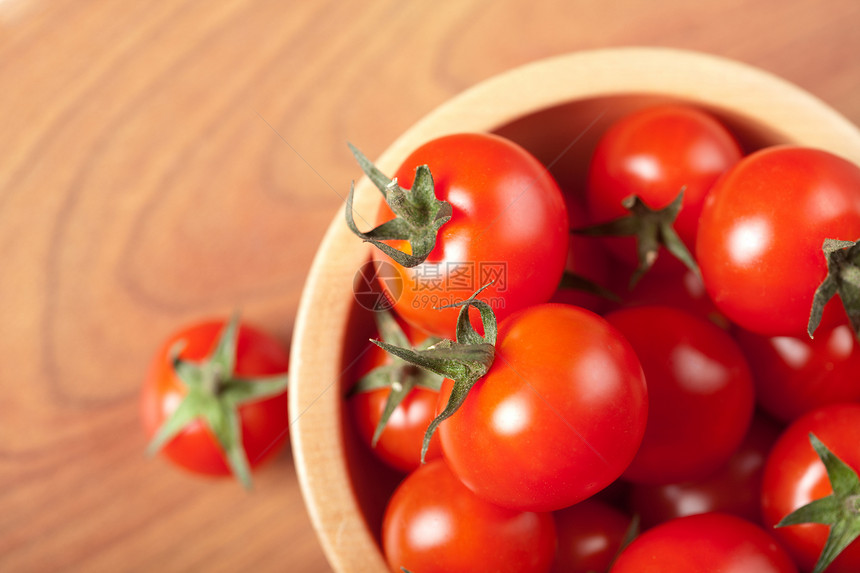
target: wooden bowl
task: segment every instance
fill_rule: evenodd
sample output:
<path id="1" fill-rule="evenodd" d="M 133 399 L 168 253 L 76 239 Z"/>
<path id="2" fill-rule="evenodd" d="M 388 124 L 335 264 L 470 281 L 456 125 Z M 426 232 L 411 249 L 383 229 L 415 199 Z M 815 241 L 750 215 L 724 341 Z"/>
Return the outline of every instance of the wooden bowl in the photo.
<path id="1" fill-rule="evenodd" d="M 444 104 L 406 131 L 375 162 L 386 174 L 391 174 L 414 148 L 432 138 L 453 132 L 482 131 L 498 133 L 517 141 L 550 167 L 562 187 L 580 185 L 590 153 L 603 130 L 622 114 L 646 105 L 668 100 L 689 102 L 711 111 L 734 131 L 748 151 L 773 143 L 796 143 L 823 148 L 860 164 L 860 130 L 821 101 L 788 82 L 740 63 L 707 55 L 670 49 L 624 48 L 576 53 L 533 63 L 487 80 Z M 378 464 L 356 437 L 344 408 L 344 388 L 352 379 L 356 358 L 361 354 L 372 331 L 372 320 L 353 297 L 353 279 L 369 255 L 369 248 L 349 232 L 342 211 L 336 213 L 314 261 L 301 300 L 293 339 L 290 399 L 293 453 L 306 504 L 322 545 L 333 568 L 340 573 L 387 571 L 378 541 L 383 506 L 399 477 Z M 355 212 L 372 222 L 381 194 L 364 178 L 356 182 Z M 350 182 L 344 180 L 341 186 L 345 195 Z"/>

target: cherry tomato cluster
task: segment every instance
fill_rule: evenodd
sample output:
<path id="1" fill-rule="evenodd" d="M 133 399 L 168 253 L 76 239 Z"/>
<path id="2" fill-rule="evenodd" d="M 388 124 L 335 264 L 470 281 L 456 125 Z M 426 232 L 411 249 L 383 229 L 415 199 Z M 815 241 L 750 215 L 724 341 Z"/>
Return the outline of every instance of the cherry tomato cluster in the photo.
<path id="1" fill-rule="evenodd" d="M 545 166 L 513 141 L 491 134 L 455 134 L 432 140 L 413 152 L 390 179 L 354 149 L 358 162 L 385 198 L 371 231 L 359 231 L 349 199 L 346 220 L 357 236 L 377 246 L 372 260 L 395 270 L 379 285 L 387 303 L 375 313 L 379 333 L 346 400 L 358 431 L 373 452 L 404 475 L 386 508 L 379 537 L 392 571 L 633 571 L 860 571 L 860 481 L 860 374 L 859 313 L 860 167 L 822 150 L 784 145 L 748 150 L 716 115 L 691 105 L 667 104 L 639 110 L 609 126 L 594 149 L 587 177 L 574 188 L 561 189 Z"/>

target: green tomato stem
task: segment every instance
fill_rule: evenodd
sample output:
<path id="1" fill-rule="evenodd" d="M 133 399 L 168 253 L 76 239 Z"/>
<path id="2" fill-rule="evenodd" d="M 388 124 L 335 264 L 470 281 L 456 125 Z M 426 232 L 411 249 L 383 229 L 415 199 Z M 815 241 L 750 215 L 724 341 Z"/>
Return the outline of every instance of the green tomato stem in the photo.
<path id="1" fill-rule="evenodd" d="M 623 200 L 622 204 L 630 214 L 609 222 L 572 230 L 572 232 L 588 236 L 635 236 L 639 264 L 631 277 L 630 288 L 634 287 L 641 278 L 654 264 L 658 256 L 660 248 L 663 247 L 699 277 L 700 271 L 694 258 L 675 231 L 674 224 L 681 209 L 684 192 L 683 187 L 670 204 L 661 209 L 652 209 L 637 196 L 633 195 Z"/>
<path id="2" fill-rule="evenodd" d="M 392 354 L 392 363 L 380 366 L 365 374 L 351 389 L 348 396 L 383 388 L 390 388 L 382 414 L 373 434 L 371 445 L 375 447 L 394 411 L 411 392 L 415 387 L 424 387 L 438 392 L 442 382 L 442 375 L 417 367 Z M 375 313 L 374 318 L 382 341 L 395 347 L 412 348 L 407 337 L 390 312 L 382 310 Z M 425 345 L 438 343 L 437 338 L 430 338 L 425 344 L 414 350 L 421 350 Z"/>
<path id="3" fill-rule="evenodd" d="M 360 231 L 355 223 L 353 215 L 354 185 L 351 186 L 346 202 L 345 218 L 349 229 L 361 239 L 374 245 L 400 265 L 409 268 L 423 263 L 435 246 L 439 229 L 451 219 L 452 207 L 450 203 L 437 199 L 432 175 L 427 165 L 422 165 L 417 168 L 412 188 L 408 191 L 399 186 L 396 180 L 389 179 L 365 156 L 350 143 L 350 148 L 361 168 L 382 194 L 384 199 L 395 215 L 394 219 L 388 221 L 366 232 Z M 384 242 L 388 240 L 404 240 L 409 242 L 411 249 L 410 254 L 399 250 Z"/>
<path id="4" fill-rule="evenodd" d="M 226 462 L 232 473 L 245 489 L 251 489 L 252 483 L 249 461 L 243 447 L 240 418 L 237 410 L 242 404 L 257 401 L 283 393 L 288 387 L 288 374 L 253 378 L 235 377 L 236 352 L 240 317 L 235 313 L 223 329 L 210 356 L 200 361 L 186 360 L 180 357 L 185 341 L 178 342 L 171 350 L 174 372 L 188 392 L 174 411 L 156 431 L 147 448 L 148 455 L 154 455 L 196 419 L 201 419 L 211 430 L 224 453 Z"/>
<path id="5" fill-rule="evenodd" d="M 477 381 L 486 374 L 492 365 L 495 357 L 495 345 L 497 337 L 497 321 L 490 305 L 476 298 L 478 294 L 488 287 L 490 282 L 465 300 L 448 306 L 460 307 L 457 324 L 456 340 L 445 339 L 423 350 L 400 347 L 377 340 L 370 341 L 399 359 L 425 370 L 450 379 L 455 383 L 444 410 L 432 420 L 425 433 L 421 453 L 421 460 L 423 464 L 432 437 L 441 422 L 453 415 L 467 397 L 468 393 Z M 472 306 L 480 312 L 484 335 L 480 334 L 472 327 L 468 311 Z"/>
<path id="6" fill-rule="evenodd" d="M 856 472 L 827 448 L 814 434 L 810 433 L 809 437 L 811 444 L 824 465 L 833 490 L 831 495 L 813 501 L 795 510 L 783 518 L 775 527 L 781 527 L 806 523 L 816 523 L 830 526 L 828 537 L 812 573 L 822 573 L 844 549 L 860 536 L 860 507 L 857 502 L 860 497 L 860 480 Z"/>
<path id="7" fill-rule="evenodd" d="M 855 335 L 860 339 L 860 241 L 845 241 L 828 238 L 824 240 L 822 248 L 827 264 L 828 274 L 814 293 L 808 326 L 808 335 L 812 338 L 820 323 L 825 305 L 835 296 L 839 295 Z"/>

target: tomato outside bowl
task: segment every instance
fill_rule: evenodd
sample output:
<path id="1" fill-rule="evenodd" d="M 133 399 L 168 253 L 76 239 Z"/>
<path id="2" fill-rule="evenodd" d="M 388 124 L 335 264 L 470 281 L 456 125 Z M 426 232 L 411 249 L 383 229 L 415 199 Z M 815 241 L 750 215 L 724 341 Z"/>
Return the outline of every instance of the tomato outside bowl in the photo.
<path id="1" fill-rule="evenodd" d="M 747 65 L 711 55 L 673 49 L 631 47 L 579 52 L 535 62 L 486 80 L 441 105 L 399 137 L 374 162 L 385 173 L 392 174 L 413 149 L 434 138 L 456 132 L 493 132 L 518 142 L 545 164 L 563 188 L 581 186 L 592 150 L 605 129 L 624 114 L 656 103 L 675 102 L 692 104 L 713 114 L 731 129 L 747 152 L 772 144 L 799 144 L 829 151 L 860 164 L 860 130 L 821 100 L 779 77 Z M 370 258 L 370 248 L 348 230 L 342 209 L 336 212 L 312 264 L 299 306 L 292 345 L 290 400 L 292 448 L 304 499 L 319 540 L 333 569 L 339 573 L 388 571 L 379 541 L 381 523 L 386 501 L 402 477 L 378 462 L 357 436 L 345 404 L 345 391 L 354 379 L 356 365 L 373 331 L 372 315 L 354 287 L 357 272 Z M 355 183 L 354 211 L 372 221 L 382 197 L 366 176 Z"/>

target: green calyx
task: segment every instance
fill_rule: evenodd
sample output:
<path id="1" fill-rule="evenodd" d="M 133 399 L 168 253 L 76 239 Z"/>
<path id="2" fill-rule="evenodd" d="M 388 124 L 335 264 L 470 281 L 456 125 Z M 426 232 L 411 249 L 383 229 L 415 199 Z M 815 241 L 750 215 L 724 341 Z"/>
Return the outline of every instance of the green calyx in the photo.
<path id="1" fill-rule="evenodd" d="M 442 382 L 442 375 L 419 368 L 400 358 L 392 355 L 392 363 L 379 366 L 362 377 L 350 391 L 350 395 L 385 388 L 390 389 L 380 420 L 375 429 L 372 439 L 372 447 L 376 445 L 392 414 L 415 387 L 427 388 L 438 392 Z M 405 348 L 412 348 L 408 339 L 391 313 L 387 311 L 379 311 L 374 315 L 381 340 L 390 345 Z M 421 351 L 437 343 L 440 339 L 432 338 L 413 350 Z"/>
<path id="2" fill-rule="evenodd" d="M 816 290 L 814 294 L 808 325 L 808 333 L 811 339 L 820 323 L 825 305 L 835 295 L 839 296 L 856 336 L 860 339 L 860 240 L 852 242 L 825 238 L 822 249 L 827 262 L 828 274 Z"/>
<path id="3" fill-rule="evenodd" d="M 860 481 L 856 472 L 831 452 L 814 434 L 809 433 L 810 442 L 824 465 L 833 491 L 831 495 L 813 501 L 797 509 L 783 518 L 775 527 L 781 527 L 806 523 L 816 523 L 830 526 L 829 534 L 818 560 L 812 573 L 822 573 L 840 553 L 860 535 Z"/>
<path id="4" fill-rule="evenodd" d="M 186 388 L 187 393 L 176 409 L 157 430 L 147 448 L 147 455 L 154 455 L 182 431 L 194 420 L 202 419 L 211 430 L 222 449 L 231 472 L 246 489 L 250 489 L 252 485 L 250 465 L 242 443 L 241 426 L 238 409 L 242 404 L 261 400 L 283 393 L 288 387 L 288 374 L 250 378 L 235 377 L 236 350 L 239 326 L 239 314 L 234 314 L 221 332 L 211 355 L 200 361 L 186 360 L 180 357 L 184 345 L 181 341 L 171 349 L 172 363 L 176 375 Z"/>
<path id="5" fill-rule="evenodd" d="M 638 266 L 631 278 L 630 287 L 632 288 L 653 265 L 662 246 L 699 277 L 700 272 L 696 261 L 676 232 L 673 226 L 682 206 L 684 191 L 683 188 L 669 205 L 661 209 L 652 209 L 637 196 L 633 195 L 624 199 L 622 204 L 630 214 L 615 220 L 579 229 L 572 230 L 572 232 L 588 236 L 636 236 Z"/>
<path id="6" fill-rule="evenodd" d="M 423 350 L 415 350 L 390 344 L 376 340 L 371 341 L 393 355 L 408 363 L 452 380 L 454 384 L 451 394 L 444 409 L 430 424 L 425 433 L 422 446 L 421 459 L 423 463 L 432 437 L 441 422 L 453 415 L 465 400 L 469 392 L 476 382 L 488 372 L 495 358 L 495 346 L 497 335 L 497 324 L 495 316 L 489 304 L 476 298 L 489 284 L 484 286 L 466 300 L 447 306 L 460 307 L 457 324 L 455 341 L 445 339 Z M 469 307 L 473 307 L 480 312 L 484 333 L 483 337 L 472 327 L 469 316 Z"/>
<path id="7" fill-rule="evenodd" d="M 382 194 L 384 199 L 395 215 L 394 218 L 366 232 L 359 231 L 354 220 L 353 209 L 354 183 L 351 187 L 347 198 L 345 215 L 348 228 L 360 238 L 374 245 L 399 264 L 407 268 L 416 266 L 424 262 L 434 248 L 439 229 L 451 218 L 452 208 L 450 203 L 437 199 L 432 175 L 426 165 L 419 166 L 416 171 L 412 188 L 407 190 L 399 186 L 396 180 L 391 180 L 385 175 L 365 156 L 350 143 L 350 149 L 364 172 Z M 388 240 L 407 240 L 411 247 L 411 253 L 405 253 L 384 242 Z"/>

